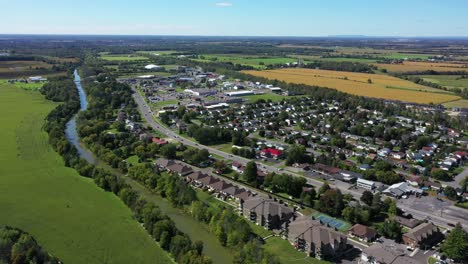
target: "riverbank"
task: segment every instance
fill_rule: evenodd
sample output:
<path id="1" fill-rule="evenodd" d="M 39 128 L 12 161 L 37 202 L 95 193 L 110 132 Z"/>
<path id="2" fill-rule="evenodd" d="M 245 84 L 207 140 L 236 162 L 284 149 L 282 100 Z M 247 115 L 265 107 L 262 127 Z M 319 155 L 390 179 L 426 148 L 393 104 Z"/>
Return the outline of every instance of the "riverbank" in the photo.
<path id="1" fill-rule="evenodd" d="M 0 120 L 2 127 L 0 135 L 0 224 L 17 227 L 31 234 L 46 250 L 66 263 L 154 263 L 154 259 L 159 259 L 161 264 L 172 262 L 166 253 L 148 236 L 146 232 L 133 218 L 133 214 L 116 196 L 97 187 L 91 179 L 82 177 L 73 169 L 65 167 L 63 160 L 50 146 L 47 135 L 42 129 L 46 115 L 59 104 L 44 99 L 38 91 L 29 91 L 7 84 L 0 84 Z"/>

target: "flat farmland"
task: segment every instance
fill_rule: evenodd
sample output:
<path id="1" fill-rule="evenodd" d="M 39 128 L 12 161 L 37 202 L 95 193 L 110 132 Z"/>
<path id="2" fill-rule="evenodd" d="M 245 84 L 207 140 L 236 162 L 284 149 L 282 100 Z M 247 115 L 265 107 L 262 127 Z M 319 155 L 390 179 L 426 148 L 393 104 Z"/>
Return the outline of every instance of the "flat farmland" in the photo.
<path id="1" fill-rule="evenodd" d="M 442 63 L 422 62 L 418 62 L 406 61 L 401 64 L 382 64 L 376 63 L 375 66 L 385 69 L 390 72 L 399 72 L 397 73 L 405 72 L 426 71 L 431 70 L 440 72 L 463 71 L 468 72 L 468 64 L 448 63 Z"/>
<path id="2" fill-rule="evenodd" d="M 467 88 L 468 90 L 468 78 L 463 78 L 459 75 L 420 75 L 417 77 L 424 79 L 425 81 L 434 83 L 450 88 Z"/>
<path id="3" fill-rule="evenodd" d="M 133 217 L 132 213 L 115 194 L 104 191 L 95 185 L 92 179 L 81 177 L 75 170 L 65 167 L 63 160 L 48 143 L 48 136 L 42 129 L 45 117 L 57 104 L 48 101 L 37 91 L 27 90 L 0 82 L 0 158 L 0 225 L 7 225 L 17 227 L 31 234 L 46 250 L 66 263 L 164 263 L 172 263 L 166 252 L 159 247 Z"/>
<path id="4" fill-rule="evenodd" d="M 284 57 L 263 57 L 259 56 L 237 55 L 228 55 L 223 54 L 219 55 L 202 55 L 198 58 L 192 60 L 203 62 L 210 62 L 214 61 L 225 62 L 230 62 L 234 64 L 238 64 L 250 66 L 261 69 L 261 68 L 265 68 L 266 65 L 273 64 L 282 64 L 295 62 L 298 60 L 294 58 Z"/>
<path id="5" fill-rule="evenodd" d="M 41 61 L 0 61 L 0 78 L 28 77 L 32 75 L 43 75 L 51 72 L 52 65 Z"/>
<path id="6" fill-rule="evenodd" d="M 144 61 L 148 60 L 148 58 L 143 56 L 131 54 L 120 54 L 116 55 L 110 54 L 101 54 L 100 58 L 107 61 Z"/>
<path id="7" fill-rule="evenodd" d="M 460 99 L 460 97 L 438 89 L 423 86 L 404 80 L 394 77 L 385 75 L 335 71 L 308 69 L 282 69 L 280 70 L 252 71 L 242 71 L 245 73 L 274 80 L 275 79 L 293 83 L 332 88 L 347 93 L 362 96 L 419 103 L 442 103 Z M 368 83 L 369 78 L 373 83 Z"/>

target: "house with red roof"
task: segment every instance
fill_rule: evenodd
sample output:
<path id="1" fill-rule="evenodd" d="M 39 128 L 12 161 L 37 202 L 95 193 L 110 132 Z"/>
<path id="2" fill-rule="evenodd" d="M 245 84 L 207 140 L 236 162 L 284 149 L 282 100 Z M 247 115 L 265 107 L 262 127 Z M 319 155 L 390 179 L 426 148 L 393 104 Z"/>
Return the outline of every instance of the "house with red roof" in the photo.
<path id="1" fill-rule="evenodd" d="M 266 149 L 262 149 L 260 153 L 260 156 L 264 158 L 271 158 L 278 159 L 283 157 L 283 152 L 281 150 L 270 148 L 264 148 Z"/>
<path id="2" fill-rule="evenodd" d="M 157 144 L 158 145 L 164 145 L 169 143 L 165 140 L 161 139 L 157 137 L 153 137 L 152 140 L 152 142 Z"/>

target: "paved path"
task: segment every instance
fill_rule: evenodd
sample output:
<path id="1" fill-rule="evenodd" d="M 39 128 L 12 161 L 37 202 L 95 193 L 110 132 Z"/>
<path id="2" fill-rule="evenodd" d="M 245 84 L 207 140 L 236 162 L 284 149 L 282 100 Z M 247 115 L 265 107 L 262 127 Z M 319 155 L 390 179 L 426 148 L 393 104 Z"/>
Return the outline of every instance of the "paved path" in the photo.
<path id="1" fill-rule="evenodd" d="M 219 156 L 228 161 L 235 161 L 244 164 L 252 160 L 224 152 L 214 148 L 197 143 L 185 138 L 181 137 L 175 132 L 165 126 L 161 125 L 154 120 L 152 111 L 140 93 L 133 86 L 132 88 L 134 91 L 133 96 L 138 105 L 140 111 L 147 122 L 154 129 L 164 134 L 168 137 L 185 145 L 186 145 L 201 149 L 206 149 L 211 153 Z M 461 222 L 463 226 L 468 229 L 468 221 L 461 218 L 444 216 L 444 217 L 431 214 L 430 212 L 420 211 L 408 206 L 398 203 L 399 207 L 407 212 L 412 214 L 415 218 L 422 220 L 429 218 L 436 224 L 449 229 L 449 224 L 456 224 L 457 222 Z M 334 183 L 329 183 L 330 186 L 339 188 L 344 193 L 351 194 L 355 199 L 359 200 L 363 192 L 360 192 L 355 189 L 349 189 L 350 184 L 338 181 Z M 312 178 L 306 177 L 302 175 L 288 171 L 281 171 L 284 173 L 297 177 L 304 177 L 309 184 L 318 188 L 322 186 L 323 182 Z M 262 170 L 269 172 L 278 172 L 278 168 L 260 163 L 259 166 Z"/>

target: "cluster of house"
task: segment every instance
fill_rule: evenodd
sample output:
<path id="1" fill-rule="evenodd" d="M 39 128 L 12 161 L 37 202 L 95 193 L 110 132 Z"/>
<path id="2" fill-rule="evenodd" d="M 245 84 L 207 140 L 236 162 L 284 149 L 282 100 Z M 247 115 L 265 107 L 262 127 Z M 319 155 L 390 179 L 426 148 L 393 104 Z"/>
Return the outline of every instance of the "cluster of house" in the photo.
<path id="1" fill-rule="evenodd" d="M 191 185 L 197 188 L 204 189 L 214 193 L 219 198 L 224 199 L 231 198 L 239 201 L 243 201 L 256 194 L 234 184 L 232 184 L 221 179 L 207 174 L 200 171 L 194 171 L 193 168 L 181 162 L 177 162 L 172 160 L 160 159 L 155 162 L 158 167 L 162 170 L 166 170 L 167 171 L 185 178 Z"/>
<path id="2" fill-rule="evenodd" d="M 248 220 L 269 230 L 272 230 L 286 239 L 298 250 L 305 252 L 307 255 L 322 259 L 336 258 L 340 256 L 349 249 L 346 236 L 321 222 L 305 216 L 299 216 L 294 208 L 281 201 L 271 198 L 262 196 L 213 176 L 195 170 L 191 167 L 180 162 L 164 159 L 159 159 L 154 163 L 162 170 L 167 171 L 185 178 L 193 187 L 203 189 L 213 193 L 219 198 L 232 198 L 239 202 L 239 213 Z"/>

